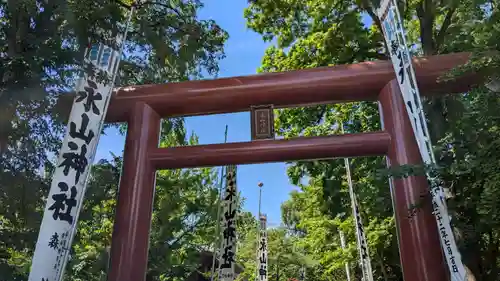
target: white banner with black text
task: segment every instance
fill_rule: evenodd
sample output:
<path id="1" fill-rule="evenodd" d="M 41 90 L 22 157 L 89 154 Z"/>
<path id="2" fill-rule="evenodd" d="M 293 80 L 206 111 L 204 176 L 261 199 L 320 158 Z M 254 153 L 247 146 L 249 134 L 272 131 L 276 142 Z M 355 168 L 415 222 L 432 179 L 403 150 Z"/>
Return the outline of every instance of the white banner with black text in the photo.
<path id="1" fill-rule="evenodd" d="M 267 239 L 267 216 L 261 213 L 260 218 L 259 240 L 258 247 L 258 264 L 257 262 L 258 270 L 258 281 L 268 281 L 268 273 L 267 275 L 268 268 L 267 264 L 268 260 Z"/>
<path id="2" fill-rule="evenodd" d="M 349 193 L 355 226 L 357 243 L 360 261 L 360 265 L 363 277 L 363 281 L 373 281 L 373 274 L 371 264 L 366 237 L 363 226 L 356 194 L 354 190 L 354 187 L 351 175 L 349 159 L 344 157 L 344 163 L 345 167 Z M 344 132 L 342 126 L 342 134 Z"/>
<path id="3" fill-rule="evenodd" d="M 373 274 L 371 264 L 366 237 L 363 226 L 361 217 L 359 207 L 355 194 L 353 198 L 354 212 L 354 216 L 356 227 L 356 231 L 358 247 L 360 258 L 361 267 L 363 276 L 363 281 L 373 281 Z"/>
<path id="4" fill-rule="evenodd" d="M 86 63 L 93 65 L 97 71 L 103 71 L 107 76 L 107 82 L 97 81 L 95 75 L 90 76 L 86 73 L 79 81 L 76 88 L 76 96 L 71 111 L 66 132 L 55 168 L 34 254 L 28 281 L 57 281 L 62 280 L 65 266 L 68 260 L 80 210 L 83 204 L 87 181 L 94 158 L 98 142 L 103 126 L 121 54 L 121 50 L 117 50 L 102 44 L 95 44 L 86 50 L 84 59 Z M 118 47 L 124 42 L 125 34 L 117 37 Z"/>
<path id="5" fill-rule="evenodd" d="M 299 281 L 305 281 L 306 279 L 306 268 L 303 266 L 302 266 L 299 272 Z"/>
<path id="6" fill-rule="evenodd" d="M 421 156 L 425 164 L 436 164 L 433 154 L 426 121 L 417 84 L 415 73 L 411 62 L 411 56 L 406 41 L 404 28 L 396 2 L 392 0 L 383 0 L 377 12 L 379 18 L 380 18 L 385 39 L 398 82 L 406 107 L 417 142 Z M 466 280 L 466 272 L 453 235 L 445 199 L 443 187 L 435 176 L 426 174 L 431 186 L 431 194 L 434 213 L 438 228 L 441 243 L 451 275 L 453 281 L 461 281 Z"/>
<path id="7" fill-rule="evenodd" d="M 237 195 L 236 172 L 236 166 L 232 165 L 227 167 L 226 180 L 226 187 L 222 203 L 223 204 L 222 231 L 223 239 L 221 245 L 219 267 L 219 280 L 226 281 L 233 281 L 235 278 L 235 264 L 237 240 L 236 226 L 236 222 L 238 206 Z"/>

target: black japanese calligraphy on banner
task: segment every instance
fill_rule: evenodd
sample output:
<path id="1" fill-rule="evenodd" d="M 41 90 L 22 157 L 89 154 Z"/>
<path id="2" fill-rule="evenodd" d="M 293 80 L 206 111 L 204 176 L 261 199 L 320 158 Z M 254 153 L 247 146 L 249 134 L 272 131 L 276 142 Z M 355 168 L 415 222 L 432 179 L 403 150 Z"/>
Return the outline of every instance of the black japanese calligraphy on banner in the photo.
<path id="1" fill-rule="evenodd" d="M 221 265 L 221 268 L 224 269 L 231 269 L 233 266 L 234 258 L 234 254 L 233 250 L 232 245 L 228 245 L 224 248 L 224 252 L 222 256 L 223 261 Z"/>
<path id="2" fill-rule="evenodd" d="M 79 182 L 80 176 L 84 172 L 87 167 L 88 163 L 87 155 L 87 148 L 86 144 L 83 144 L 78 152 L 79 146 L 74 142 L 69 141 L 68 146 L 71 152 L 66 152 L 62 154 L 63 162 L 57 167 L 64 167 L 63 172 L 65 176 L 68 176 L 70 169 L 74 170 L 75 174 L 74 181 L 75 184 Z"/>
<path id="3" fill-rule="evenodd" d="M 89 118 L 87 114 L 86 113 L 82 113 L 81 118 L 81 123 L 78 129 L 77 128 L 77 124 L 74 122 L 70 122 L 70 128 L 69 135 L 73 138 L 77 138 L 83 140 L 84 140 L 87 145 L 91 142 L 94 137 L 95 134 L 93 130 L 89 130 L 88 134 L 86 134 L 87 129 L 89 122 Z"/>
<path id="4" fill-rule="evenodd" d="M 265 264 L 261 264 L 259 268 L 259 279 L 262 281 L 268 280 L 267 279 L 267 265 Z"/>
<path id="5" fill-rule="evenodd" d="M 263 264 L 267 264 L 267 257 L 263 252 L 259 258 L 260 263 Z"/>
<path id="6" fill-rule="evenodd" d="M 397 57 L 399 61 L 399 68 L 398 72 L 400 84 L 404 84 L 405 80 L 405 68 L 403 57 L 403 52 L 400 50 L 398 50 L 397 55 Z"/>
<path id="7" fill-rule="evenodd" d="M 373 281 L 373 275 L 371 267 L 371 263 L 363 225 L 359 206 L 357 197 L 354 191 L 353 185 L 350 173 L 350 167 L 349 160 L 345 158 L 344 160 L 347 173 L 348 183 L 349 187 L 349 191 L 353 212 L 353 214 L 356 232 L 356 237 L 357 243 L 360 262 L 361 272 L 364 280 L 369 281 Z M 343 242 L 343 237 L 341 234 L 341 245 Z"/>
<path id="8" fill-rule="evenodd" d="M 61 270 L 60 266 L 62 262 L 63 258 L 67 251 L 71 248 L 67 245 L 69 240 L 69 236 L 68 232 L 65 232 L 59 235 L 56 231 L 50 239 L 48 243 L 50 248 L 54 250 L 56 253 L 56 258 L 52 268 L 58 272 Z"/>
<path id="9" fill-rule="evenodd" d="M 301 281 L 305 281 L 306 270 L 305 267 L 301 267 L 299 275 L 299 280 Z"/>
<path id="10" fill-rule="evenodd" d="M 50 248 L 57 250 L 57 249 L 59 245 L 59 235 L 56 231 L 52 236 L 48 244 Z"/>
<path id="11" fill-rule="evenodd" d="M 358 230 L 360 248 L 361 256 L 362 260 L 365 260 L 369 258 L 366 241 L 365 236 L 364 228 L 362 224 L 360 215 L 359 206 L 356 201 L 355 205 L 356 213 L 356 222 Z"/>
<path id="12" fill-rule="evenodd" d="M 84 90 L 82 91 L 78 91 L 76 100 L 74 101 L 77 103 L 84 101 L 84 108 L 86 113 L 87 113 L 91 110 L 96 115 L 100 115 L 101 111 L 97 105 L 96 106 L 96 101 L 100 101 L 103 99 L 102 94 L 98 91 L 99 89 L 97 83 L 95 82 L 91 79 L 86 79 L 87 85 L 88 86 L 84 86 Z"/>
<path id="13" fill-rule="evenodd" d="M 260 227 L 258 244 L 257 251 L 257 255 L 258 275 L 260 281 L 267 281 L 268 278 L 267 273 L 268 250 L 267 235 L 267 216 L 264 214 L 260 214 Z"/>
<path id="14" fill-rule="evenodd" d="M 229 202 L 230 204 L 233 203 L 233 199 L 235 198 L 236 194 L 236 189 L 232 188 L 235 186 L 235 182 L 231 179 L 232 182 L 228 183 L 229 186 L 226 189 L 225 199 L 224 200 Z"/>
<path id="15" fill-rule="evenodd" d="M 443 215 L 440 210 L 438 203 L 434 199 L 432 202 L 433 208 L 433 212 L 435 216 L 438 223 L 438 229 L 440 237 L 444 245 L 443 249 L 448 259 L 448 263 L 449 263 L 453 273 L 460 273 L 458 261 L 456 257 L 453 252 L 452 238 L 448 233 L 444 224 L 444 220 Z"/>
<path id="16" fill-rule="evenodd" d="M 222 254 L 220 258 L 219 275 L 219 279 L 225 281 L 233 281 L 235 276 L 235 262 L 237 239 L 236 223 L 238 203 L 237 200 L 236 175 L 236 166 L 229 166 L 227 171 L 225 192 L 223 198 L 223 227 L 222 234 L 223 238 L 220 251 Z"/>
<path id="17" fill-rule="evenodd" d="M 228 245 L 231 244 L 236 237 L 236 229 L 233 224 L 233 219 L 231 219 L 227 221 L 227 224 L 224 230 L 223 231 L 223 236 L 225 240 Z"/>
<path id="18" fill-rule="evenodd" d="M 225 219 L 228 224 L 234 220 L 236 216 L 236 209 L 233 209 L 233 205 L 232 202 L 229 202 L 228 205 L 228 207 L 224 214 L 224 217 Z"/>
<path id="19" fill-rule="evenodd" d="M 77 190 L 75 186 L 72 186 L 70 190 L 70 196 L 68 197 L 67 193 L 68 189 L 68 185 L 61 181 L 58 185 L 61 193 L 55 194 L 51 196 L 54 201 L 54 203 L 47 209 L 54 212 L 52 216 L 54 220 L 62 220 L 67 222 L 71 225 L 73 222 L 73 217 L 71 214 L 72 209 L 77 205 L 75 198 L 77 194 Z"/>
<path id="20" fill-rule="evenodd" d="M 266 251 L 267 249 L 267 240 L 265 236 L 262 236 L 259 246 L 259 250 L 262 251 Z"/>

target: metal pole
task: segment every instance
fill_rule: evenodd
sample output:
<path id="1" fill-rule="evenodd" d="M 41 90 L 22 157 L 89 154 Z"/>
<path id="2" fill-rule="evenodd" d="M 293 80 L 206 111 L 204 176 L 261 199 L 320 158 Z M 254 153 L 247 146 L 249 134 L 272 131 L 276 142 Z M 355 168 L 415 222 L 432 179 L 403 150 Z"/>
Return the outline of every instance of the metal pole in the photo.
<path id="1" fill-rule="evenodd" d="M 215 280 L 214 279 L 215 271 L 215 261 L 218 254 L 217 251 L 218 251 L 220 234 L 220 228 L 221 204 L 223 191 L 224 171 L 224 167 L 225 166 L 221 167 L 221 176 L 219 186 L 219 193 L 217 215 L 216 231 L 215 229 L 216 236 L 213 249 L 212 271 L 211 277 L 211 281 Z M 228 142 L 227 141 L 228 125 L 226 125 L 225 130 L 224 144 Z"/>
<path id="2" fill-rule="evenodd" d="M 261 182 L 258 184 L 259 188 L 259 196 L 258 211 L 258 217 L 260 221 L 261 209 L 261 203 L 262 191 L 263 183 Z"/>
<path id="3" fill-rule="evenodd" d="M 256 260 L 255 280 L 258 281 L 259 270 L 258 266 L 259 262 L 259 252 L 260 232 L 260 224 L 261 206 L 262 188 L 264 184 L 261 182 L 258 183 L 259 191 L 259 195 L 258 210 L 258 214 L 257 219 L 258 217 L 257 235 Z"/>
<path id="4" fill-rule="evenodd" d="M 341 248 L 344 249 L 345 249 L 346 246 L 345 241 L 344 233 L 343 232 L 339 230 L 339 234 L 341 243 Z M 347 281 L 351 281 L 350 274 L 349 264 L 347 261 L 345 264 L 345 268 L 347 279 Z"/>

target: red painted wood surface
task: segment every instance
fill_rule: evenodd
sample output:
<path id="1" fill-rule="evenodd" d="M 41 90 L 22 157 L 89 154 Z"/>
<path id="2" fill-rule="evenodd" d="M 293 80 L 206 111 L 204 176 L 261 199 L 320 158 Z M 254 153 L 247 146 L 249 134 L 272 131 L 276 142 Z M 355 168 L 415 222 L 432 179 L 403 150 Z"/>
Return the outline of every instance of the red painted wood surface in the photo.
<path id="1" fill-rule="evenodd" d="M 233 112 L 250 111 L 251 105 L 261 105 L 272 104 L 275 108 L 292 107 L 307 105 L 344 102 L 377 100 L 378 94 L 389 81 L 396 77 L 392 65 L 389 61 L 375 61 L 354 64 L 275 73 L 268 73 L 257 75 L 210 80 L 194 81 L 156 85 L 145 85 L 120 88 L 113 94 L 106 120 L 110 122 L 127 122 L 135 103 L 144 102 L 151 106 L 161 117 L 202 115 Z M 414 65 L 419 86 L 422 94 L 434 94 L 438 91 L 453 92 L 466 90 L 472 81 L 471 77 L 450 83 L 436 84 L 436 78 L 456 66 L 465 62 L 470 55 L 466 53 L 453 54 L 414 59 Z"/>
<path id="2" fill-rule="evenodd" d="M 440 244 L 436 222 L 432 213 L 431 200 L 430 196 L 421 197 L 421 195 L 429 195 L 426 177 L 422 176 L 412 176 L 401 179 L 393 179 L 392 184 L 392 190 L 396 220 L 396 226 L 398 231 L 400 256 L 405 281 L 433 281 L 448 280 L 447 271 Z M 391 143 L 388 149 L 388 165 L 395 166 L 410 164 L 423 164 L 419 151 L 397 81 L 393 80 L 384 88 L 379 97 L 382 112 L 384 127 L 391 136 Z M 413 216 L 409 218 L 409 208 L 423 202 L 423 207 Z"/>
<path id="3" fill-rule="evenodd" d="M 336 135 L 321 137 L 303 137 L 286 140 L 263 140 L 248 142 L 203 145 L 168 148 L 160 148 L 152 149 L 149 154 L 149 159 L 157 169 L 187 168 L 207 166 L 213 166 L 247 164 L 319 159 L 342 157 L 374 156 L 385 155 L 390 142 L 390 136 L 385 132 L 373 132 L 356 134 Z"/>
<path id="4" fill-rule="evenodd" d="M 148 159 L 148 151 L 158 146 L 160 123 L 160 118 L 147 104 L 137 103 L 134 108 L 132 117 L 129 122 L 125 147 L 122 173 L 120 181 L 112 241 L 111 254 L 111 264 L 108 276 L 108 281 L 144 281 L 146 276 L 149 244 L 149 239 L 155 182 L 155 175 L 156 171 Z"/>

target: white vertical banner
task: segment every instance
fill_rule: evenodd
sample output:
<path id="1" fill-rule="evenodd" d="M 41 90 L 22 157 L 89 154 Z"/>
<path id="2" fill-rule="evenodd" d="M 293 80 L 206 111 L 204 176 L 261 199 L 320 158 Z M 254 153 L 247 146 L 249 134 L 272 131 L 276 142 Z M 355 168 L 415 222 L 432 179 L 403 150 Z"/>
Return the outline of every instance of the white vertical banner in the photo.
<path id="1" fill-rule="evenodd" d="M 58 281 L 63 279 L 64 269 L 69 258 L 71 246 L 76 230 L 79 212 L 82 206 L 88 177 L 104 122 L 122 51 L 97 43 L 86 50 L 84 59 L 86 63 L 92 64 L 96 70 L 105 72 L 110 81 L 105 84 L 98 82 L 96 78 L 85 73 L 76 86 L 76 96 L 71 110 L 66 133 L 58 158 L 45 208 L 33 258 L 28 281 Z M 121 46 L 125 41 L 126 32 L 117 37 L 117 45 Z M 126 29 L 133 13 L 131 9 Z"/>
<path id="2" fill-rule="evenodd" d="M 299 281 L 305 281 L 306 279 L 306 268 L 303 266 L 302 266 L 299 272 Z"/>
<path id="3" fill-rule="evenodd" d="M 267 232 L 267 216 L 264 214 L 260 214 L 260 228 L 259 233 L 258 254 L 257 267 L 258 265 L 258 281 L 267 281 L 268 279 L 268 250 L 267 245 L 268 247 Z"/>
<path id="4" fill-rule="evenodd" d="M 425 164 L 434 164 L 436 163 L 432 149 L 425 116 L 423 110 L 419 91 L 414 70 L 411 62 L 411 57 L 407 46 L 403 24 L 395 0 L 383 0 L 377 12 L 378 16 L 381 20 L 384 36 L 401 91 L 417 142 L 421 156 Z M 457 247 L 451 226 L 445 199 L 443 187 L 438 183 L 438 179 L 433 175 L 426 174 L 431 184 L 431 191 L 433 208 L 435 217 L 438 227 L 441 244 L 449 269 L 451 275 L 452 281 L 461 281 L 466 280 L 467 274 Z"/>
<path id="5" fill-rule="evenodd" d="M 360 266 L 362 271 L 363 281 L 373 281 L 373 275 L 366 237 L 362 221 L 360 214 L 356 193 L 355 193 L 352 179 L 351 175 L 349 159 L 344 157 L 344 163 L 345 167 L 349 193 L 355 226 L 357 243 L 360 261 Z M 343 123 L 339 124 L 342 134 L 344 133 Z M 341 244 L 344 243 L 343 239 L 343 235 L 341 232 Z M 346 266 L 346 270 L 348 270 L 348 266 Z"/>
<path id="6" fill-rule="evenodd" d="M 339 232 L 341 247 L 344 250 L 346 247 L 345 237 L 343 232 L 341 231 L 339 231 Z M 351 281 L 350 275 L 349 263 L 347 262 L 345 263 L 346 279 L 347 281 Z"/>
<path id="7" fill-rule="evenodd" d="M 356 227 L 356 232 L 358 247 L 360 258 L 360 263 L 362 271 L 363 277 L 362 281 L 373 281 L 373 274 L 371 266 L 371 262 L 369 254 L 368 247 L 366 240 L 366 236 L 364 230 L 360 214 L 359 207 L 355 194 L 352 199 L 354 208 L 353 210 Z"/>
<path id="8" fill-rule="evenodd" d="M 236 222 L 238 206 L 236 176 L 236 165 L 231 165 L 227 167 L 226 178 L 226 187 L 222 203 L 223 205 L 223 223 L 222 230 L 223 239 L 221 244 L 219 268 L 219 280 L 226 281 L 232 281 L 236 278 L 235 271 L 235 262 L 237 242 Z"/>

